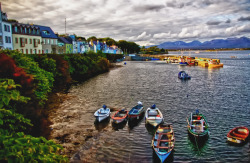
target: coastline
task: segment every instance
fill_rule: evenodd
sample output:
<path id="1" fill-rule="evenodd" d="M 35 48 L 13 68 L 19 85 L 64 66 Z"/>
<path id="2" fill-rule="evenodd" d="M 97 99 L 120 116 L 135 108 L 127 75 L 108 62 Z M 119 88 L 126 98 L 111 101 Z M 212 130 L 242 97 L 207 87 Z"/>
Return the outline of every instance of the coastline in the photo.
<path id="1" fill-rule="evenodd" d="M 57 91 L 49 95 L 49 99 L 46 103 L 47 113 L 46 111 L 47 119 L 42 119 L 41 130 L 42 136 L 50 140 L 54 140 L 58 144 L 62 145 L 64 149 L 61 155 L 65 155 L 69 158 L 73 157 L 73 154 L 78 150 L 81 145 L 85 144 L 87 140 L 94 137 L 98 137 L 98 131 L 96 131 L 94 125 L 83 125 L 85 124 L 75 126 L 70 124 L 81 121 L 79 117 L 80 113 L 73 110 L 69 110 L 61 105 L 71 99 L 76 97 L 71 96 L 67 93 L 71 86 L 63 91 Z M 119 63 L 111 63 L 110 70 L 111 71 L 115 69 L 124 66 Z M 78 84 L 88 80 L 97 75 L 94 75 L 83 81 L 75 82 Z"/>

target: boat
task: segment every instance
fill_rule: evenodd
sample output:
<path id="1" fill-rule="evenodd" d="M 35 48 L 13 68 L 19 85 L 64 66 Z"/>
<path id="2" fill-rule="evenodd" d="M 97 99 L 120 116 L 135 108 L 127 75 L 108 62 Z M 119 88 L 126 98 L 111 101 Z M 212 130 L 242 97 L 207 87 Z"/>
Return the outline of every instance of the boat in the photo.
<path id="1" fill-rule="evenodd" d="M 244 127 L 236 127 L 232 129 L 232 131 L 231 129 L 227 135 L 227 141 L 231 143 L 238 144 L 243 144 L 247 140 L 249 136 L 249 132 L 248 128 Z"/>
<path id="2" fill-rule="evenodd" d="M 219 63 L 215 58 L 214 60 L 210 60 L 208 63 L 208 68 L 218 68 L 223 67 L 223 63 Z"/>
<path id="3" fill-rule="evenodd" d="M 103 106 L 103 107 L 97 110 L 94 114 L 94 116 L 95 116 L 97 121 L 100 122 L 110 117 L 110 109 L 106 107 L 108 106 L 104 105 Z"/>
<path id="4" fill-rule="evenodd" d="M 190 66 L 195 66 L 195 58 L 191 57 L 187 57 L 187 64 Z"/>
<path id="5" fill-rule="evenodd" d="M 146 110 L 145 117 L 146 124 L 149 124 L 153 126 L 154 127 L 158 126 L 159 124 L 163 123 L 164 119 L 162 114 L 160 110 L 157 108 L 155 104 L 154 103 L 151 107 Z"/>
<path id="6" fill-rule="evenodd" d="M 178 78 L 181 79 L 186 80 L 187 79 L 191 79 L 191 77 L 184 71 L 180 71 L 178 74 Z"/>
<path id="7" fill-rule="evenodd" d="M 127 121 L 128 115 L 128 111 L 124 109 L 117 111 L 111 118 L 113 119 L 113 123 L 114 123 L 118 124 L 123 122 L 126 121 Z"/>
<path id="8" fill-rule="evenodd" d="M 188 64 L 182 56 L 179 60 L 179 65 L 184 66 L 186 66 Z"/>
<path id="9" fill-rule="evenodd" d="M 204 139 L 208 138 L 209 132 L 208 128 L 209 128 L 207 121 L 204 115 L 198 112 L 200 111 L 198 110 L 197 109 L 195 114 L 191 113 L 189 117 L 187 119 L 188 127 L 187 125 L 188 130 L 188 134 L 189 133 L 191 137 L 195 138 L 196 141 L 200 140 L 204 140 Z"/>
<path id="10" fill-rule="evenodd" d="M 139 101 L 137 105 L 135 106 L 129 111 L 128 116 L 130 120 L 135 119 L 139 119 L 142 114 L 143 116 L 144 111 L 145 111 L 143 107 L 142 102 Z"/>
<path id="11" fill-rule="evenodd" d="M 175 141 L 173 129 L 171 124 L 160 124 L 157 129 L 153 137 L 151 146 L 159 158 L 161 162 L 163 162 L 169 157 L 172 152 L 174 148 Z"/>

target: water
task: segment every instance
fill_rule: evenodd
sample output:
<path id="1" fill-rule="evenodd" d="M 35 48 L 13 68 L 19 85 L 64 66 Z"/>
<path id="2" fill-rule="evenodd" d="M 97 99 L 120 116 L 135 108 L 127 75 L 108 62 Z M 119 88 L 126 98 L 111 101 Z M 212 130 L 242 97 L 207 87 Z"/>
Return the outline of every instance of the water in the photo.
<path id="1" fill-rule="evenodd" d="M 159 161 L 153 152 L 151 145 L 151 141 L 154 129 L 145 127 L 145 120 L 143 119 L 134 124 L 125 124 L 116 128 L 112 127 L 111 120 L 100 124 L 94 124 L 95 119 L 93 115 L 96 110 L 104 104 L 112 108 L 124 108 L 131 109 L 138 101 L 142 101 L 146 109 L 154 103 L 163 112 L 165 122 L 173 124 L 176 139 L 173 157 L 173 162 L 250 162 L 250 154 L 249 143 L 241 147 L 230 146 L 226 141 L 226 136 L 229 131 L 236 126 L 246 126 L 250 129 L 250 51 L 227 51 L 225 52 L 209 52 L 190 55 L 197 56 L 215 58 L 219 58 L 225 67 L 218 69 L 209 69 L 197 66 L 193 67 L 153 62 L 127 62 L 126 66 L 113 70 L 108 73 L 102 74 L 83 83 L 72 87 L 69 91 L 69 95 L 75 97 L 63 104 L 62 107 L 68 107 L 79 115 L 79 123 L 86 125 L 94 126 L 99 134 L 97 138 L 90 139 L 76 152 L 81 156 L 81 160 L 88 162 L 155 162 Z M 186 117 L 197 109 L 206 116 L 210 127 L 210 137 L 205 143 L 203 147 L 199 148 L 189 140 L 187 129 Z M 182 81 L 178 79 L 178 72 L 182 70 L 186 71 L 192 78 L 188 81 Z M 237 59 L 231 59 L 230 56 L 237 56 Z M 79 131 L 84 129 L 84 127 L 79 127 Z"/>

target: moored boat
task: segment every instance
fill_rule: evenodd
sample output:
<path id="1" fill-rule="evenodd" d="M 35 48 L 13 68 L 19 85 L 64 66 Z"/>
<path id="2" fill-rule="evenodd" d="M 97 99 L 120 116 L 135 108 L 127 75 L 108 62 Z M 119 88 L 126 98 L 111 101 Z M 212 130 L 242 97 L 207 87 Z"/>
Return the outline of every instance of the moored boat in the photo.
<path id="1" fill-rule="evenodd" d="M 160 110 L 158 108 L 157 109 L 155 104 L 154 103 L 151 107 L 146 110 L 145 117 L 146 124 L 149 124 L 153 126 L 154 127 L 158 126 L 159 124 L 163 123 L 164 119 L 162 114 Z"/>
<path id="2" fill-rule="evenodd" d="M 143 105 L 142 106 L 142 102 L 139 101 L 138 104 L 131 109 L 128 114 L 129 119 L 132 119 L 130 120 L 135 119 L 139 119 L 142 114 L 143 116 L 144 110 L 145 112 Z"/>
<path id="3" fill-rule="evenodd" d="M 232 129 L 232 131 L 231 129 L 227 135 L 227 141 L 231 143 L 239 144 L 243 144 L 248 139 L 249 135 L 249 129 L 245 127 L 236 127 Z"/>
<path id="4" fill-rule="evenodd" d="M 155 152 L 159 158 L 161 162 L 163 162 L 169 157 L 173 150 L 174 149 L 175 139 L 173 130 L 172 125 L 168 124 L 160 124 L 156 131 L 154 136 L 152 140 L 152 144 L 151 145 Z"/>
<path id="5" fill-rule="evenodd" d="M 181 79 L 186 80 L 187 79 L 191 79 L 191 77 L 184 71 L 180 71 L 178 74 L 178 78 Z"/>
<path id="6" fill-rule="evenodd" d="M 209 132 L 208 127 L 209 127 L 206 119 L 204 115 L 200 113 L 199 112 L 197 109 L 195 114 L 191 113 L 191 114 L 187 119 L 188 127 L 187 125 L 188 132 L 196 141 L 201 140 L 208 138 Z"/>
<path id="7" fill-rule="evenodd" d="M 184 66 L 186 66 L 188 64 L 183 57 L 183 55 L 179 60 L 179 65 Z"/>
<path id="8" fill-rule="evenodd" d="M 97 110 L 94 114 L 94 116 L 95 116 L 97 121 L 100 122 L 110 117 L 110 109 L 106 107 L 108 106 L 104 105 L 103 106 L 103 107 Z"/>
<path id="9" fill-rule="evenodd" d="M 114 123 L 118 124 L 123 122 L 126 121 L 127 121 L 128 115 L 128 111 L 124 109 L 117 111 L 111 118 L 113 119 L 113 123 Z"/>

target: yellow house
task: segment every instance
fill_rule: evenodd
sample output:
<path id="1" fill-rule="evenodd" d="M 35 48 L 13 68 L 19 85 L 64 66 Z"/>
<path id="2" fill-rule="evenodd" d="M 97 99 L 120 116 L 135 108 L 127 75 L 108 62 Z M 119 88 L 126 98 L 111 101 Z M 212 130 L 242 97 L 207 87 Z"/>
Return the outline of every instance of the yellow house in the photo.
<path id="1" fill-rule="evenodd" d="M 14 50 L 17 50 L 23 53 L 24 54 L 42 54 L 42 45 L 41 43 L 42 39 L 40 33 L 40 29 L 37 27 L 33 25 L 17 23 L 18 22 L 14 22 L 13 24 L 12 22 L 12 34 L 13 46 Z"/>

